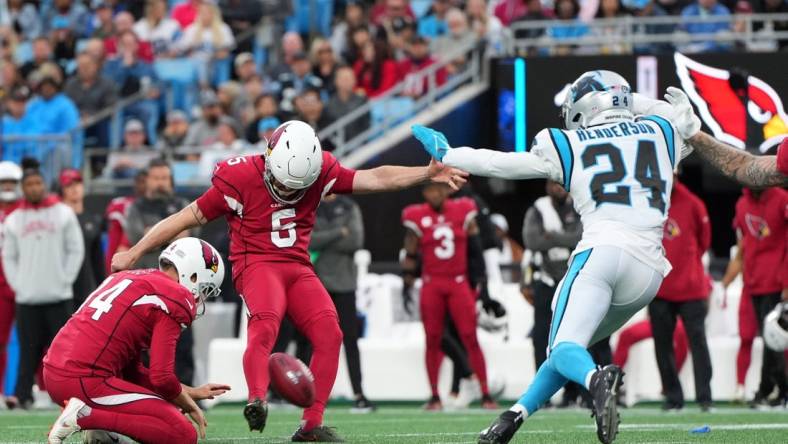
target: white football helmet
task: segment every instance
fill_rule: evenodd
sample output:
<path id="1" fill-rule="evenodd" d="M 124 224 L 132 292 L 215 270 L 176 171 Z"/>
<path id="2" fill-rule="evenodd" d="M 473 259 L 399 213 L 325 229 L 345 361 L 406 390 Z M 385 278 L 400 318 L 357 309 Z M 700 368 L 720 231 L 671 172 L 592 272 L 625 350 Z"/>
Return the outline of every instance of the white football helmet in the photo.
<path id="1" fill-rule="evenodd" d="M 220 292 L 225 273 L 223 261 L 217 250 L 208 243 L 200 239 L 192 237 L 185 237 L 172 242 L 159 256 L 160 267 L 170 262 L 176 269 L 179 277 L 179 283 L 185 287 L 194 295 L 200 314 L 204 311 L 204 303 L 207 299 L 216 297 Z"/>
<path id="2" fill-rule="evenodd" d="M 508 336 L 508 314 L 498 317 L 492 313 L 488 313 L 483 307 L 482 301 L 477 301 L 477 326 L 489 332 L 494 333 L 504 331 Z"/>
<path id="3" fill-rule="evenodd" d="M 774 350 L 781 352 L 788 349 L 788 302 L 781 302 L 765 317 L 763 328 L 763 340 L 768 347 Z"/>
<path id="4" fill-rule="evenodd" d="M 0 182 L 9 181 L 17 182 L 17 186 L 12 190 L 7 191 L 0 189 L 0 201 L 7 202 L 12 202 L 18 200 L 21 196 L 21 190 L 19 184 L 23 175 L 21 168 L 16 164 L 10 161 L 2 161 L 0 164 Z"/>
<path id="5" fill-rule="evenodd" d="M 298 201 L 319 176 L 322 168 L 322 150 L 320 142 L 314 130 L 306 122 L 291 120 L 280 125 L 273 133 L 268 143 L 268 148 L 265 154 L 266 168 L 264 179 L 267 187 L 272 196 L 282 204 L 292 204 Z"/>
<path id="6" fill-rule="evenodd" d="M 561 119 L 566 129 L 585 128 L 589 126 L 633 119 L 633 99 L 630 84 L 620 75 L 612 71 L 598 70 L 584 73 L 572 84 L 561 110 Z"/>

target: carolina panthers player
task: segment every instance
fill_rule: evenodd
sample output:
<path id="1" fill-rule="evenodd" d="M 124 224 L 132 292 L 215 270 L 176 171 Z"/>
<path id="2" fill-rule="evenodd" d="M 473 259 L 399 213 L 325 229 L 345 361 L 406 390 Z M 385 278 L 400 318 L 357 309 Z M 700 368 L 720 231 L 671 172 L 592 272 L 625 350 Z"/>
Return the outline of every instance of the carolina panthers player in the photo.
<path id="1" fill-rule="evenodd" d="M 437 160 L 475 175 L 511 179 L 547 178 L 561 183 L 571 194 L 584 228 L 582 239 L 570 259 L 569 269 L 556 290 L 548 346 L 549 356 L 520 400 L 480 433 L 479 444 L 507 444 L 527 417 L 534 414 L 550 397 L 571 380 L 591 391 L 598 438 L 603 443 L 611 443 L 617 435 L 619 420 L 615 397 L 622 381 L 623 373 L 616 365 L 597 367 L 586 349 L 600 339 L 607 337 L 653 299 L 664 277 L 672 269 L 662 250 L 662 234 L 673 183 L 673 172 L 681 158 L 691 151 L 667 118 L 673 110 L 667 103 L 643 98 L 632 93 L 629 83 L 621 76 L 611 71 L 586 72 L 574 82 L 562 108 L 563 129 L 550 128 L 539 131 L 528 153 L 514 153 L 464 147 L 452 149 L 442 134 L 425 127 L 413 127 L 414 135 Z M 640 114 L 661 110 L 663 115 L 635 115 Z"/>

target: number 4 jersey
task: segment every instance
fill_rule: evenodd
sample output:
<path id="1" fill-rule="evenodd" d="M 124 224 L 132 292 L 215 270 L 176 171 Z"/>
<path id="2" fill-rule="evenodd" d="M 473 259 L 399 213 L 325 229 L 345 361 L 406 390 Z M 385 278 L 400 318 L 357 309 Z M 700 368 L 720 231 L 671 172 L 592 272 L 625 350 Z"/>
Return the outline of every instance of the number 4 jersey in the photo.
<path id="1" fill-rule="evenodd" d="M 160 271 L 151 269 L 120 272 L 109 277 L 93 292 L 59 332 L 50 346 L 44 361 L 46 367 L 71 375 L 80 376 L 125 377 L 128 370 L 136 370 L 142 350 L 150 350 L 150 376 L 173 375 L 175 347 L 182 328 L 189 326 L 195 318 L 196 310 L 194 296 L 184 287 Z M 180 389 L 176 378 L 171 389 L 176 396 Z"/>
<path id="2" fill-rule="evenodd" d="M 233 277 L 236 284 L 244 268 L 258 261 L 275 262 L 295 261 L 305 264 L 311 264 L 307 250 L 316 216 L 316 210 L 322 197 L 329 193 L 342 194 L 351 192 L 355 171 L 343 167 L 329 152 L 323 152 L 321 173 L 316 182 L 308 188 L 300 200 L 292 204 L 280 204 L 270 194 L 264 182 L 265 161 L 262 155 L 238 157 L 219 163 L 215 169 L 211 187 L 197 201 L 197 205 L 208 221 L 224 215 L 228 222 L 230 233 L 230 260 L 233 266 Z"/>
<path id="3" fill-rule="evenodd" d="M 662 245 L 663 226 L 667 216 L 673 180 L 673 173 L 683 154 L 687 152 L 683 141 L 669 121 L 659 116 L 643 116 L 635 120 L 595 126 L 577 130 L 546 129 L 537 134 L 530 151 L 556 166 L 551 178 L 562 184 L 570 193 L 583 224 L 583 236 L 575 251 L 582 251 L 600 245 L 618 246 L 666 276 L 672 267 L 664 256 Z"/>
<path id="4" fill-rule="evenodd" d="M 454 278 L 467 275 L 467 234 L 468 226 L 477 214 L 477 207 L 472 199 L 464 197 L 455 199 L 446 199 L 439 213 L 426 203 L 411 205 L 404 209 L 402 215 L 402 222 L 405 227 L 413 231 L 419 238 L 419 244 L 422 257 L 422 266 L 423 274 L 429 276 L 448 276 Z"/>

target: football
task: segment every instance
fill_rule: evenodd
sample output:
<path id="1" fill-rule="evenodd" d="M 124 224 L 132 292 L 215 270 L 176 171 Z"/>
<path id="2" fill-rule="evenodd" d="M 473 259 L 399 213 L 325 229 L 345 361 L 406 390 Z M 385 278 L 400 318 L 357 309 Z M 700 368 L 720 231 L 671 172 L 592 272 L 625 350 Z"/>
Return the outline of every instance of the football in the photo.
<path id="1" fill-rule="evenodd" d="M 308 367 L 300 360 L 284 353 L 273 353 L 269 359 L 269 373 L 272 387 L 282 398 L 295 405 L 301 407 L 309 407 L 314 403 L 315 397 L 314 377 Z"/>

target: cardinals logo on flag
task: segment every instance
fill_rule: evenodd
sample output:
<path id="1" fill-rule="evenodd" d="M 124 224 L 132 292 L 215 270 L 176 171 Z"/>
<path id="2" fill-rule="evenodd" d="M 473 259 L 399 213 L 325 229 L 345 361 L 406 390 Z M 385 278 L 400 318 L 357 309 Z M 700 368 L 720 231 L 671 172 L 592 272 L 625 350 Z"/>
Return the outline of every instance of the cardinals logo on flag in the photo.
<path id="1" fill-rule="evenodd" d="M 218 271 L 219 260 L 214 249 L 210 245 L 205 242 L 201 240 L 202 252 L 203 258 L 205 263 L 206 269 L 210 269 L 211 271 L 215 273 Z"/>
<path id="2" fill-rule="evenodd" d="M 741 149 L 756 148 L 763 154 L 776 145 L 788 136 L 788 117 L 779 96 L 771 86 L 759 78 L 737 69 L 729 70 L 721 69 L 702 64 L 676 52 L 674 58 L 677 73 L 682 87 L 697 108 L 704 123 L 712 132 L 715 138 Z"/>
<path id="3" fill-rule="evenodd" d="M 767 222 L 759 216 L 747 213 L 745 216 L 745 221 L 747 228 L 753 236 L 760 240 L 764 239 L 770 235 L 770 229 Z"/>

